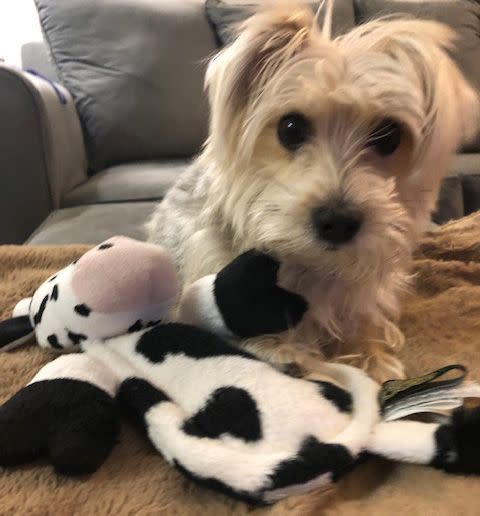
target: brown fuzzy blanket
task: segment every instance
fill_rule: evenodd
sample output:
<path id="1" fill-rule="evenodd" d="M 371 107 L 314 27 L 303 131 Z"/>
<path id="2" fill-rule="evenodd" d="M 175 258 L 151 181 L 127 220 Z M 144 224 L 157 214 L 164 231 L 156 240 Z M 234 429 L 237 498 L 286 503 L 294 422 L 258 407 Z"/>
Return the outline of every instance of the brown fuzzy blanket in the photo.
<path id="1" fill-rule="evenodd" d="M 125 425 L 118 445 L 106 463 L 92 477 L 73 480 L 57 477 L 46 463 L 37 463 L 13 470 L 0 470 L 0 515 L 7 515 L 171 515 L 236 515 L 251 512 L 255 515 L 308 514 L 344 515 L 355 514 L 370 515 L 480 515 L 480 478 L 453 477 L 424 467 L 393 464 L 374 459 L 364 464 L 333 489 L 286 500 L 272 507 L 253 510 L 242 503 L 230 500 L 220 495 L 198 488 L 182 477 L 162 460 L 147 442 L 129 426 Z M 463 363 L 470 367 L 472 378 L 480 379 L 480 214 L 446 225 L 438 232 L 425 235 L 413 266 L 416 273 L 415 290 L 405 300 L 402 327 L 408 339 L 402 354 L 411 375 L 420 374 L 450 363 Z M 17 300 L 27 296 L 48 276 L 84 252 L 86 246 L 32 247 L 6 246 L 0 249 L 0 317 L 7 317 Z M 45 362 L 52 359 L 52 355 L 30 346 L 25 348 L 0 355 L 0 403 L 22 387 Z"/>

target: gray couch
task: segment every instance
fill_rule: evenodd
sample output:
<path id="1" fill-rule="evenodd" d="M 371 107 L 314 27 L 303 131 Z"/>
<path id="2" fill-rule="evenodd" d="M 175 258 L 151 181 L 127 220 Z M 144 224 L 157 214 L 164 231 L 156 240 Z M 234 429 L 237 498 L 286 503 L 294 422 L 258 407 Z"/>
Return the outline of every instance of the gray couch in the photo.
<path id="1" fill-rule="evenodd" d="M 198 151 L 207 132 L 208 114 L 203 88 L 204 59 L 216 51 L 218 40 L 199 0 L 109 0 L 36 0 L 45 36 L 45 43 L 26 44 L 23 51 L 24 71 L 0 64 L 0 210 L 0 243 L 60 244 L 69 243 L 97 243 L 115 233 L 143 239 L 143 224 L 157 203 Z M 364 0 L 337 0 L 336 22 L 344 30 L 374 15 L 399 10 L 448 22 L 460 33 L 460 39 L 455 58 L 478 89 L 480 82 L 480 5 L 470 0 L 427 2 Z M 480 209 L 480 140 L 476 142 L 459 154 L 452 163 L 450 174 L 444 183 L 438 211 L 434 219 L 440 223 Z"/>

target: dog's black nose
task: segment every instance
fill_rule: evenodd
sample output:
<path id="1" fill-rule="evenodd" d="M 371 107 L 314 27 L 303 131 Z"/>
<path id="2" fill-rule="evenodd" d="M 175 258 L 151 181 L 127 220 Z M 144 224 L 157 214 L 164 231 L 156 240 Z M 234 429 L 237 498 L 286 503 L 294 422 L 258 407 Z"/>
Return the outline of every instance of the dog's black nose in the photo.
<path id="1" fill-rule="evenodd" d="M 363 221 L 363 214 L 357 209 L 349 207 L 341 204 L 336 205 L 316 207 L 312 213 L 312 221 L 318 237 L 327 242 L 334 244 L 342 244 L 352 240 L 354 236 L 358 233 Z"/>

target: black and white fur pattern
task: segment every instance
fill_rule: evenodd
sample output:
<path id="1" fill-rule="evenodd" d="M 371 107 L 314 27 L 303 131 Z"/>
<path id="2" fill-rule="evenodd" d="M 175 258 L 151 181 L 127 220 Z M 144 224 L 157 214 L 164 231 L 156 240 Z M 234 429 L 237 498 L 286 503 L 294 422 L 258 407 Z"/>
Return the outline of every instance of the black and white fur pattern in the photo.
<path id="1" fill-rule="evenodd" d="M 43 282 L 36 290 L 31 298 L 23 299 L 15 306 L 12 319 L 0 322 L 0 348 L 4 350 L 22 343 L 25 335 L 34 332 L 38 346 L 64 352 L 79 351 L 79 344 L 84 341 L 107 338 L 151 326 L 165 318 L 176 300 L 177 291 L 175 266 L 168 253 L 161 247 L 143 243 L 124 237 L 115 236 L 100 244 Z M 141 302 L 129 303 L 133 285 Z M 117 298 L 121 302 L 112 302 L 112 298 Z"/>
<path id="2" fill-rule="evenodd" d="M 127 410 L 167 461 L 196 482 L 250 502 L 271 503 L 288 495 L 301 493 L 336 481 L 352 468 L 361 454 L 369 452 L 398 460 L 431 465 L 451 472 L 480 473 L 480 446 L 476 443 L 480 426 L 480 412 L 456 412 L 448 424 L 430 424 L 408 421 L 382 422 L 377 401 L 379 386 L 362 371 L 346 365 L 324 364 L 324 374 L 330 381 L 311 381 L 290 377 L 211 332 L 231 337 L 252 333 L 282 331 L 300 320 L 307 306 L 301 298 L 276 287 L 277 262 L 253 251 L 240 257 L 217 276 L 201 280 L 183 297 L 181 313 L 190 314 L 203 329 L 179 323 L 170 323 L 109 339 L 81 342 L 84 354 L 63 356 L 43 368 L 30 384 L 0 408 L 0 465 L 12 466 L 46 454 L 58 472 L 71 475 L 92 472 L 100 466 L 118 439 L 118 422 L 114 399 Z M 262 272 L 263 283 L 245 272 L 257 269 Z M 209 306 L 208 317 L 202 316 L 202 308 Z"/>
<path id="3" fill-rule="evenodd" d="M 85 318 L 91 316 L 91 310 L 76 297 L 70 285 L 72 275 L 75 270 L 75 262 L 63 269 L 43 283 L 35 292 L 31 299 L 24 300 L 15 307 L 13 316 L 22 314 L 27 301 L 29 301 L 28 312 L 31 326 L 35 329 L 35 334 L 38 345 L 42 347 L 68 351 L 89 337 L 85 329 L 89 325 L 94 326 L 99 321 L 86 321 Z M 109 317 L 110 322 L 108 330 L 117 323 L 116 318 Z M 100 314 L 92 314 L 92 317 L 98 318 Z M 60 289 L 62 298 L 59 303 L 59 293 Z"/>

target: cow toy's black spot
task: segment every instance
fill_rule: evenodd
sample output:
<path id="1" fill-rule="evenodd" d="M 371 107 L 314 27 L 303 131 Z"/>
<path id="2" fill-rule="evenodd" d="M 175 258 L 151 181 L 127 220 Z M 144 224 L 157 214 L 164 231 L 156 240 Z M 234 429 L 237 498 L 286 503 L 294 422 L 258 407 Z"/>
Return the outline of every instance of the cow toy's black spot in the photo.
<path id="1" fill-rule="evenodd" d="M 128 328 L 128 333 L 131 333 L 136 332 L 142 329 L 142 321 L 140 320 L 138 320 Z"/>
<path id="2" fill-rule="evenodd" d="M 53 334 L 52 334 L 47 337 L 48 344 L 49 343 L 53 348 L 58 349 L 63 349 L 63 348 L 60 344 L 57 335 Z"/>
<path id="3" fill-rule="evenodd" d="M 54 281 L 57 277 L 56 273 L 55 275 L 50 278 L 49 278 L 48 282 L 50 282 Z"/>
<path id="4" fill-rule="evenodd" d="M 241 356 L 253 360 L 257 360 L 254 356 L 224 341 L 219 337 L 205 330 L 191 326 L 179 323 L 169 323 L 162 325 L 158 325 L 145 332 L 140 338 L 136 346 L 136 351 L 152 362 L 157 363 L 163 362 L 168 354 L 183 354 L 189 357 L 198 359 L 209 358 L 213 356 L 232 355 Z"/>
<path id="5" fill-rule="evenodd" d="M 53 288 L 51 294 L 50 299 L 55 301 L 58 300 L 58 286 L 56 283 Z"/>
<path id="6" fill-rule="evenodd" d="M 83 334 L 76 333 L 69 331 L 67 333 L 68 337 L 72 343 L 72 344 L 77 345 L 81 342 L 85 340 L 87 340 L 87 336 Z"/>
<path id="7" fill-rule="evenodd" d="M 112 243 L 105 243 L 98 246 L 98 250 L 105 250 L 110 248 L 114 246 L 113 245 Z"/>
<path id="8" fill-rule="evenodd" d="M 277 276 L 281 264 L 274 258 L 256 250 L 251 250 L 242 254 L 217 273 L 214 283 L 214 296 L 217 306 L 224 321 L 229 330 L 239 337 L 248 338 L 271 333 L 279 333 L 295 326 L 302 318 L 308 307 L 307 302 L 300 296 L 277 286 Z"/>
<path id="9" fill-rule="evenodd" d="M 203 408 L 192 417 L 184 423 L 183 429 L 187 434 L 201 437 L 216 438 L 226 433 L 249 442 L 258 441 L 262 436 L 260 416 L 255 401 L 246 390 L 231 386 L 220 388 L 214 391 Z"/>
<path id="10" fill-rule="evenodd" d="M 329 382 L 319 381 L 314 381 L 320 388 L 321 395 L 327 399 L 336 406 L 339 411 L 348 413 L 352 411 L 352 395 L 347 391 Z"/>
<path id="11" fill-rule="evenodd" d="M 72 264 L 73 265 L 74 265 L 80 260 L 78 259 L 77 259 L 73 261 Z"/>
<path id="12" fill-rule="evenodd" d="M 80 315 L 86 317 L 88 317 L 91 311 L 91 309 L 85 304 L 79 304 L 74 307 L 74 311 Z"/>
<path id="13" fill-rule="evenodd" d="M 34 319 L 34 324 L 36 325 L 40 324 L 41 321 L 48 301 L 48 295 L 46 295 L 43 299 L 40 305 L 38 312 L 35 314 Z"/>
<path id="14" fill-rule="evenodd" d="M 461 407 L 454 410 L 451 420 L 448 424 L 443 424 L 435 431 L 436 453 L 430 465 L 450 473 L 473 475 L 480 475 L 480 450 L 478 444 L 478 440 L 480 424 L 480 407 L 469 409 Z"/>
<path id="15" fill-rule="evenodd" d="M 121 384 L 116 397 L 117 401 L 131 421 L 139 427 L 146 431 L 145 415 L 151 407 L 162 402 L 170 401 L 170 398 L 162 391 L 155 387 L 147 381 L 139 378 L 132 377 L 125 380 Z"/>
<path id="16" fill-rule="evenodd" d="M 146 328 L 150 328 L 156 325 L 161 323 L 162 322 L 160 318 L 159 320 L 154 321 L 150 321 L 147 323 L 145 325 Z"/>
<path id="17" fill-rule="evenodd" d="M 341 477 L 352 469 L 356 462 L 354 458 L 345 446 L 337 444 L 328 444 L 319 442 L 315 437 L 309 436 L 304 441 L 298 453 L 292 458 L 281 462 L 275 469 L 274 473 L 270 475 L 271 483 L 271 490 L 277 489 L 290 486 L 297 484 L 303 484 L 327 473 L 331 474 L 332 481 L 336 481 Z"/>

